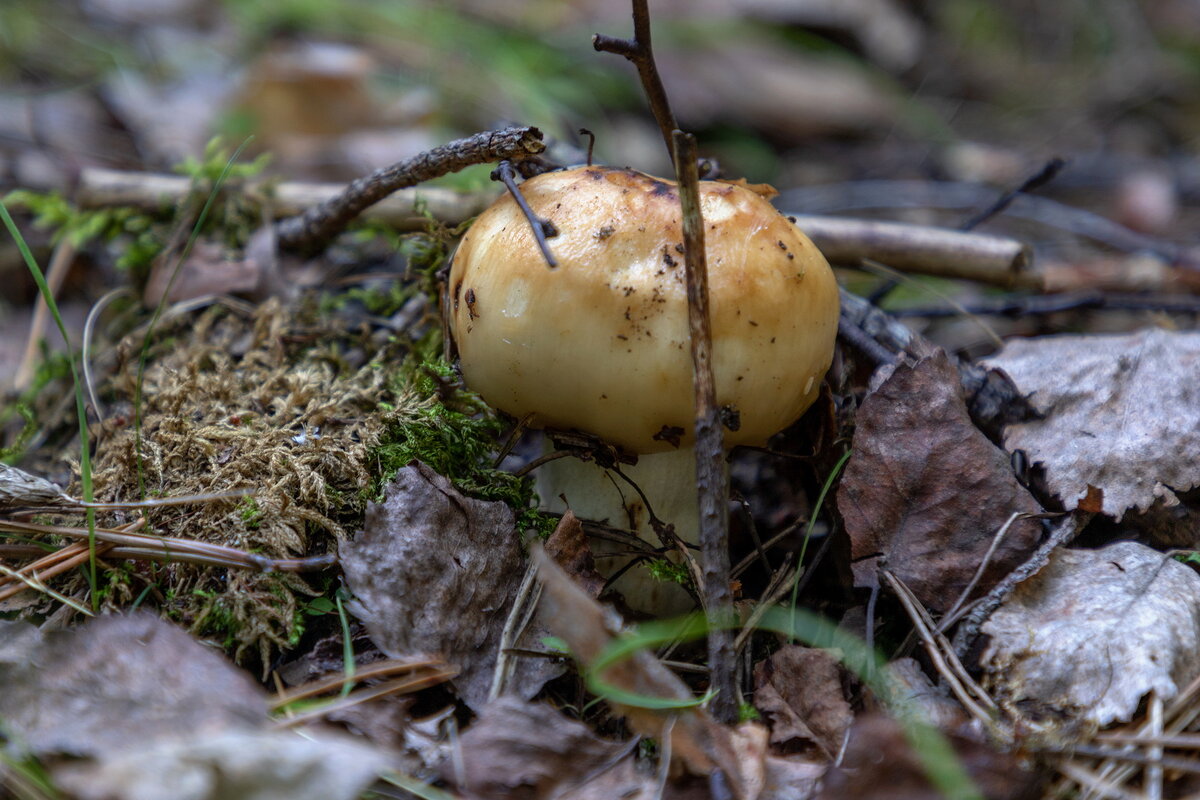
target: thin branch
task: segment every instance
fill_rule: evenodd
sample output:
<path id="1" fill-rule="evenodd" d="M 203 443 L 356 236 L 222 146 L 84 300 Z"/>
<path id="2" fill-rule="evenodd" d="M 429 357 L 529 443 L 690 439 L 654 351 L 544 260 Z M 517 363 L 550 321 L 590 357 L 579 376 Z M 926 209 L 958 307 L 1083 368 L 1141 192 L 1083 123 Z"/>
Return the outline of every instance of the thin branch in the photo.
<path id="1" fill-rule="evenodd" d="M 693 136 L 676 130 L 673 134 L 676 173 L 682 207 L 684 257 L 688 304 L 688 317 L 694 373 L 696 477 L 699 494 L 701 559 L 703 579 L 702 591 L 709 620 L 708 647 L 711 686 L 716 692 L 710 709 L 717 720 L 726 723 L 737 722 L 736 663 L 733 632 L 724 622 L 733 615 L 728 540 L 728 478 L 724 457 L 723 436 L 712 368 L 712 344 L 704 229 L 701 208 L 696 144 Z"/>
<path id="2" fill-rule="evenodd" d="M 1048 562 L 1052 551 L 1071 542 L 1095 515 L 1091 512 L 1077 511 L 1062 520 L 1042 545 L 1021 565 L 1012 571 L 978 603 L 957 630 L 953 641 L 956 654 L 962 658 L 979 635 L 982 625 L 1018 584 L 1039 572 Z"/>
<path id="3" fill-rule="evenodd" d="M 976 303 L 962 306 L 966 313 L 978 316 L 991 316 L 1024 317 L 1053 314 L 1071 311 L 1156 311 L 1173 314 L 1200 314 L 1200 298 L 1193 296 L 1181 296 L 1173 294 L 1144 294 L 1110 293 L 1093 290 L 1085 290 L 1053 295 L 1024 295 L 981 299 Z M 908 307 L 891 311 L 896 317 L 924 317 L 935 318 L 959 316 L 963 311 L 943 306 L 933 307 Z"/>
<path id="4" fill-rule="evenodd" d="M 175 206 L 194 191 L 192 180 L 183 176 L 92 168 L 85 168 L 81 173 L 73 199 L 82 209 L 132 207 L 152 213 Z M 421 186 L 398 190 L 363 212 L 361 218 L 383 222 L 401 230 L 421 230 L 428 226 L 428 215 L 450 225 L 456 225 L 482 212 L 495 198 L 494 192 L 463 192 L 435 186 Z M 284 181 L 253 180 L 225 186 L 227 191 L 236 191 L 251 202 L 269 203 L 272 213 L 279 218 L 301 215 L 314 206 L 334 200 L 346 190 L 346 184 Z"/>
<path id="5" fill-rule="evenodd" d="M 996 201 L 983 210 L 966 221 L 961 227 L 961 231 L 970 231 L 989 219 L 1001 213 L 1016 200 L 1018 196 L 1035 190 L 1054 180 L 1066 165 L 1066 161 L 1058 156 L 1050 160 L 1036 173 L 1025 180 L 1017 187 L 1000 196 Z"/>
<path id="6" fill-rule="evenodd" d="M 976 282 L 1006 288 L 1041 288 L 1041 276 L 1030 272 L 1031 252 L 1028 245 L 1013 238 L 965 232 L 928 226 L 839 217 L 792 215 L 796 226 L 809 237 L 831 263 L 855 266 L 867 258 L 901 271 Z"/>
<path id="7" fill-rule="evenodd" d="M 502 182 L 513 198 L 529 223 L 538 246 L 548 266 L 553 269 L 558 265 L 548 246 L 547 239 L 558 236 L 558 230 L 552 221 L 537 216 L 530 207 L 515 183 L 515 172 L 511 161 L 503 160 L 491 174 L 491 179 Z"/>
<path id="8" fill-rule="evenodd" d="M 535 127 L 514 127 L 501 130 L 484 132 L 440 146 L 354 181 L 338 196 L 295 217 L 279 222 L 277 226 L 280 247 L 291 250 L 312 251 L 324 247 L 365 209 L 396 191 L 476 164 L 497 162 L 508 159 L 524 159 L 541 153 L 545 148 L 540 131 Z"/>
<path id="9" fill-rule="evenodd" d="M 586 153 L 586 165 L 590 167 L 593 161 L 593 155 L 596 138 L 595 134 L 587 128 L 580 128 L 578 132 L 581 135 L 588 137 L 588 145 Z"/>
<path id="10" fill-rule="evenodd" d="M 593 46 L 596 51 L 614 53 L 622 56 L 634 64 L 637 70 L 653 114 L 662 134 L 669 154 L 674 155 L 673 133 L 678 127 L 653 57 L 650 20 L 647 0 L 633 0 L 634 39 L 621 39 L 599 34 L 593 36 Z"/>

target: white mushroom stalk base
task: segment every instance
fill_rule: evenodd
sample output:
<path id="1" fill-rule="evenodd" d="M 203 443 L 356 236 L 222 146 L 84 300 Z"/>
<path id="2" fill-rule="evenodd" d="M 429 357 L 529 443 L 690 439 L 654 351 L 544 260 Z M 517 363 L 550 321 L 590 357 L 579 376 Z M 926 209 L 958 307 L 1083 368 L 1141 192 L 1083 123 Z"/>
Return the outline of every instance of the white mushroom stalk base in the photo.
<path id="1" fill-rule="evenodd" d="M 561 512 L 570 508 L 578 517 L 635 533 L 655 547 L 661 545 L 650 524 L 650 516 L 641 497 L 629 483 L 616 474 L 593 463 L 565 456 L 544 464 L 537 470 L 537 490 L 546 511 Z M 695 472 L 695 454 L 692 448 L 684 447 L 677 450 L 640 456 L 637 465 L 621 465 L 621 471 L 641 489 L 658 519 L 674 526 L 676 535 L 688 545 L 699 545 L 699 512 Z M 629 568 L 612 585 L 634 610 L 658 617 L 678 615 L 694 610 L 695 602 L 678 583 L 656 579 L 642 563 Z M 617 543 L 593 538 L 590 543 L 598 571 L 610 578 L 629 562 L 628 549 Z M 675 564 L 682 561 L 679 553 L 668 553 L 663 555 Z M 699 552 L 693 549 L 693 557 L 699 559 Z"/>

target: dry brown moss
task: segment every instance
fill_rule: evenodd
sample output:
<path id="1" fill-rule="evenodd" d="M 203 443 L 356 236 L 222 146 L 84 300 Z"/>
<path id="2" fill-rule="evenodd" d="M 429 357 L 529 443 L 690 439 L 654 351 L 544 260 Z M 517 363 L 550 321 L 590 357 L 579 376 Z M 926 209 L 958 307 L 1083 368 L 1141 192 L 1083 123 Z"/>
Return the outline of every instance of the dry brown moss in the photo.
<path id="1" fill-rule="evenodd" d="M 150 525 L 158 533 L 229 545 L 275 558 L 329 552 L 359 519 L 372 484 L 371 451 L 390 421 L 419 402 L 392 392 L 393 379 L 406 351 L 387 331 L 371 331 L 359 321 L 348 328 L 335 317 L 286 308 L 274 299 L 263 304 L 248 318 L 216 306 L 164 327 L 159 333 L 142 384 L 140 438 L 133 424 L 137 377 L 136 344 L 126 343 L 129 355 L 104 392 L 114 400 L 96 447 L 94 476 L 97 499 L 125 500 L 253 488 L 254 498 L 157 509 L 149 513 Z M 146 581 L 165 610 L 200 633 L 217 639 L 238 657 L 254 651 L 266 662 L 272 647 L 286 647 L 301 632 L 302 618 L 297 597 L 314 591 L 314 585 L 295 575 L 255 573 L 178 564 L 134 564 L 131 573 L 110 584 L 105 599 L 109 605 L 125 605 Z M 128 520 L 128 514 L 104 520 L 113 523 Z"/>

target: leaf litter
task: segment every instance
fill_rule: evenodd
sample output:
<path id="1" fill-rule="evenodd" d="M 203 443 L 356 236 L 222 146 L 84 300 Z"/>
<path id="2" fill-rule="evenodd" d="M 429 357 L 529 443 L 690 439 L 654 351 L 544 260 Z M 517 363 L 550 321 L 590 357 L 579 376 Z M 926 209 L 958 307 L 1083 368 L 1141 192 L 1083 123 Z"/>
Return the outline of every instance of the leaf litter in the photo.
<path id="1" fill-rule="evenodd" d="M 1129 335 L 1072 335 L 1012 340 L 986 363 L 1006 371 L 1042 415 L 1041 419 L 1008 426 L 1003 437 L 1007 450 L 1024 450 L 1031 463 L 1045 465 L 1047 487 L 1068 511 L 1077 508 L 1092 486 L 1103 492 L 1101 511 L 1119 522 L 1128 511 L 1145 512 L 1156 504 L 1171 506 L 1179 504 L 1178 495 L 1200 485 L 1200 391 L 1196 380 L 1200 372 L 1200 333 L 1170 331 L 1153 328 Z"/>

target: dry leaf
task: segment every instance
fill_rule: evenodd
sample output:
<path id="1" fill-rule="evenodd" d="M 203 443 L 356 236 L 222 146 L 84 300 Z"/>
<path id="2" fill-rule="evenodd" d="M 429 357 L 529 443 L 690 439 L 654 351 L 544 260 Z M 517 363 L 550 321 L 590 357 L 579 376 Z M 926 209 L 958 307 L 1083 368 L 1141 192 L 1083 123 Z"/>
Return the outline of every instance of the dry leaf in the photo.
<path id="1" fill-rule="evenodd" d="M 581 522 L 569 508 L 563 514 L 555 530 L 545 543 L 545 552 L 593 597 L 599 597 L 605 585 L 605 580 L 596 569 L 593 556 Z"/>
<path id="2" fill-rule="evenodd" d="M 924 766 L 908 742 L 900 725 L 892 718 L 877 712 L 859 716 L 853 725 L 843 761 L 825 777 L 818 800 L 943 800 L 945 796 L 931 785 Z M 1000 752 L 971 739 L 950 735 L 950 742 L 973 782 L 987 800 L 1031 800 L 1043 796 L 1037 791 L 1039 776 L 1021 765 L 1016 754 Z"/>
<path id="3" fill-rule="evenodd" d="M 612 765 L 630 750 L 630 746 L 598 739 L 586 726 L 548 705 L 531 703 L 509 696 L 499 698 L 484 708 L 479 718 L 462 736 L 462 788 L 469 797 L 506 799 L 540 800 L 558 796 L 564 790 L 587 781 L 591 775 Z M 452 771 L 448 768 L 446 778 L 453 778 Z"/>
<path id="4" fill-rule="evenodd" d="M 1181 333 L 1152 329 L 1133 334 L 1117 336 L 1081 335 L 1012 340 L 987 363 L 1007 372 L 1045 418 L 1009 426 L 1005 433 L 1005 447 L 1026 452 L 1031 463 L 1044 464 L 1047 484 L 1068 510 L 1075 509 L 1092 485 L 1103 492 L 1103 512 L 1119 520 L 1129 509 L 1146 510 L 1160 499 L 1173 504 L 1174 493 L 1200 486 L 1200 394 L 1196 379 L 1200 372 L 1200 332 Z"/>
<path id="5" fill-rule="evenodd" d="M 186 740 L 157 741 L 152 737 L 137 739 L 137 747 L 95 763 L 66 763 L 53 770 L 54 783 L 80 800 L 228 800 L 356 800 L 390 764 L 387 756 L 350 739 L 326 735 L 319 738 L 297 736 L 294 732 L 261 730 L 257 731 L 233 731 Z"/>
<path id="6" fill-rule="evenodd" d="M 613 612 L 605 610 L 548 557 L 543 548 L 535 544 L 530 550 L 543 586 L 541 611 L 552 632 L 566 642 L 572 653 L 584 667 L 592 664 L 615 639 L 620 630 L 620 620 Z M 671 710 L 673 721 L 670 734 L 672 758 L 685 766 L 694 775 L 708 775 L 718 766 L 729 777 L 735 797 L 748 798 L 743 775 L 747 770 L 738 761 L 731 731 L 717 724 L 702 707 L 687 707 Z M 686 685 L 648 652 L 640 650 L 604 669 L 599 675 L 607 684 L 637 695 L 660 699 L 681 700 L 693 699 Z M 610 708 L 625 717 L 634 732 L 661 739 L 668 714 L 650 709 L 624 706 L 609 700 Z"/>
<path id="7" fill-rule="evenodd" d="M 43 478 L 31 474 L 17 468 L 0 463 L 0 509 L 4 509 L 31 506 L 59 505 L 70 500 L 63 490 L 55 484 Z"/>
<path id="8" fill-rule="evenodd" d="M 341 545 L 339 553 L 347 584 L 356 599 L 348 606 L 365 624 L 372 641 L 390 657 L 405 657 L 420 653 L 435 653 L 462 670 L 452 682 L 466 703 L 477 711 L 487 703 L 503 629 L 526 567 L 511 508 L 501 502 L 463 497 L 449 481 L 421 463 L 403 468 L 387 487 L 384 503 L 370 503 L 363 531 L 354 541 Z M 521 659 L 509 686 L 526 700 L 562 668 L 543 659 Z"/>
<path id="9" fill-rule="evenodd" d="M 827 758 L 833 759 L 841 748 L 845 733 L 854 719 L 851 709 L 843 694 L 841 668 L 837 660 L 824 650 L 793 645 L 788 645 L 754 666 L 755 683 L 754 704 L 771 722 L 771 743 L 791 752 L 816 749 Z"/>
<path id="10" fill-rule="evenodd" d="M 913 365 L 902 364 L 861 404 L 850 458 L 838 494 L 838 505 L 850 537 L 856 586 L 875 586 L 877 559 L 886 557 L 887 565 L 929 609 L 945 612 L 967 587 L 997 533 L 1014 512 L 1036 513 L 1042 509 L 1012 474 L 1009 457 L 977 430 L 968 416 L 957 372 L 941 350 Z M 1017 520 L 1011 525 L 973 594 L 981 594 L 1024 560 L 1040 536 L 1041 526 L 1034 520 Z"/>
<path id="11" fill-rule="evenodd" d="M 268 722 L 265 692 L 213 649 L 202 646 L 181 629 L 149 614 L 100 617 L 76 629 L 40 636 L 32 626 L 9 627 L 0 640 L 0 715 L 9 731 L 34 754 L 99 755 L 140 748 L 148 741 L 206 736 L 253 729 Z"/>
<path id="12" fill-rule="evenodd" d="M 1097 550 L 1057 550 L 1039 573 L 1022 583 L 981 628 L 990 639 L 981 661 L 987 686 L 998 700 L 1050 725 L 1064 716 L 1098 727 L 1131 719 L 1143 697 L 1152 691 L 1168 702 L 1200 671 L 1200 576 L 1168 556 L 1137 543 L 1125 541 Z"/>

